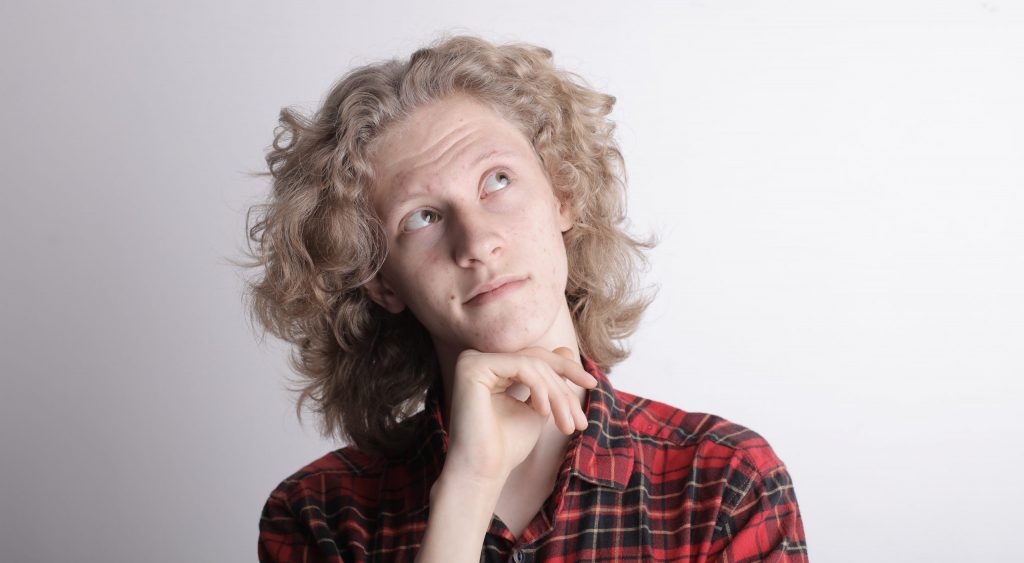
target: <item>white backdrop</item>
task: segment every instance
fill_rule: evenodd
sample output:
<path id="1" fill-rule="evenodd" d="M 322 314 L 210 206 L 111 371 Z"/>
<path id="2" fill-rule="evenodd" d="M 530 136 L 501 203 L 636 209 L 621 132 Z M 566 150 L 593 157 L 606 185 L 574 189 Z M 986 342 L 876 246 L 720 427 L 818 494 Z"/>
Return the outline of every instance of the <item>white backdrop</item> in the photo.
<path id="1" fill-rule="evenodd" d="M 558 62 L 619 99 L 614 113 L 630 174 L 633 231 L 662 236 L 647 279 L 662 288 L 627 361 L 610 375 L 616 387 L 693 411 L 712 412 L 753 428 L 767 438 L 791 470 L 813 561 L 995 561 L 1017 555 L 1022 489 L 1013 479 L 1023 463 L 1024 211 L 1024 5 L 1010 1 L 798 2 L 766 1 L 627 3 L 591 2 L 444 3 L 134 2 L 5 2 L 0 10 L 2 89 L 0 335 L 0 543 L 3 562 L 255 561 L 259 513 L 270 490 L 291 472 L 341 444 L 320 440 L 310 418 L 304 428 L 294 418 L 284 346 L 257 343 L 242 308 L 240 274 L 227 263 L 244 245 L 244 210 L 266 193 L 266 182 L 246 175 L 259 170 L 281 105 L 313 106 L 345 69 L 409 52 L 445 32 L 471 31 L 493 40 L 524 40 L 550 47 Z"/>

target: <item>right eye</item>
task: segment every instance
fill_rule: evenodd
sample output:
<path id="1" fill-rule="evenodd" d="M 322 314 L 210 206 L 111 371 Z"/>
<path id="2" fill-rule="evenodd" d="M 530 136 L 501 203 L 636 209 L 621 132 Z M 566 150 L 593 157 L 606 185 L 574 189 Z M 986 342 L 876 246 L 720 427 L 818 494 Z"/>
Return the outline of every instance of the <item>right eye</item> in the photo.
<path id="1" fill-rule="evenodd" d="M 420 209 L 413 212 L 403 223 L 403 230 L 406 232 L 412 232 L 426 227 L 436 222 L 440 219 L 440 215 L 436 211 L 429 209 Z"/>

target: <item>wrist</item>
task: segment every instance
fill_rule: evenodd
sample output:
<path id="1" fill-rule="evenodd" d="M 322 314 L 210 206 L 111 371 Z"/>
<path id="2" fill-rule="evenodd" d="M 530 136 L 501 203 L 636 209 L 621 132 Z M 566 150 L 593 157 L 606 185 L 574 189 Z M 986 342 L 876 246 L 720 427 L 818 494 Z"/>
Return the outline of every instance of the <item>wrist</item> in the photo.
<path id="1" fill-rule="evenodd" d="M 461 444 L 453 442 L 447 452 L 441 474 L 451 480 L 481 489 L 503 486 L 510 473 L 504 466 L 503 456 L 486 454 L 467 448 L 460 447 Z"/>
<path id="2" fill-rule="evenodd" d="M 431 499 L 445 491 L 458 491 L 461 495 L 482 500 L 492 498 L 497 499 L 507 479 L 507 475 L 499 474 L 487 476 L 472 473 L 446 463 L 441 473 L 433 485 L 430 492 Z"/>
<path id="3" fill-rule="evenodd" d="M 478 561 L 482 544 L 493 515 L 503 484 L 494 479 L 483 479 L 467 477 L 448 468 L 443 470 L 431 488 L 429 500 L 429 518 L 421 547 L 416 559 L 420 563 L 433 562 Z"/>

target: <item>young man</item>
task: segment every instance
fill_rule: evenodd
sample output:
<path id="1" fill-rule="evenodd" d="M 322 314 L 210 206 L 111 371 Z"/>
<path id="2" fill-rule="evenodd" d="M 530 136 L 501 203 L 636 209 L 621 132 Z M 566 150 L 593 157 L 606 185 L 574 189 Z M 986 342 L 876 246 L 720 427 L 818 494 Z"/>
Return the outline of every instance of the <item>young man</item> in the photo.
<path id="1" fill-rule="evenodd" d="M 263 561 L 760 561 L 806 561 L 800 513 L 786 468 L 758 434 L 714 416 L 687 412 L 614 389 L 604 372 L 627 355 L 618 341 L 632 333 L 648 300 L 636 292 L 636 267 L 647 245 L 622 232 L 622 163 L 607 116 L 614 101 L 552 65 L 550 51 L 525 45 L 496 46 L 475 38 L 455 37 L 414 53 L 408 62 L 392 61 L 355 70 L 340 81 L 312 119 L 285 110 L 268 162 L 275 190 L 249 233 L 263 274 L 252 286 L 253 310 L 265 328 L 296 345 L 295 367 L 307 380 L 298 403 L 315 401 L 327 435 L 339 435 L 353 444 L 320 458 L 285 480 L 270 495 L 260 521 L 259 557 Z"/>

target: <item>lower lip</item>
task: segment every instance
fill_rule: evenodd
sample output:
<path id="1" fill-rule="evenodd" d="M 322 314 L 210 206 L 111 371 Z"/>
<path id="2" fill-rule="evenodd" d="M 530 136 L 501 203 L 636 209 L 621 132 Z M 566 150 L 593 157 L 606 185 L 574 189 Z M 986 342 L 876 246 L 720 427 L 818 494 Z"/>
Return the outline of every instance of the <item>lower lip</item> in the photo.
<path id="1" fill-rule="evenodd" d="M 500 298 L 505 295 L 519 288 L 526 283 L 527 279 L 524 279 L 516 281 L 512 281 L 490 291 L 478 295 L 467 302 L 466 305 L 475 306 L 483 305 Z"/>

